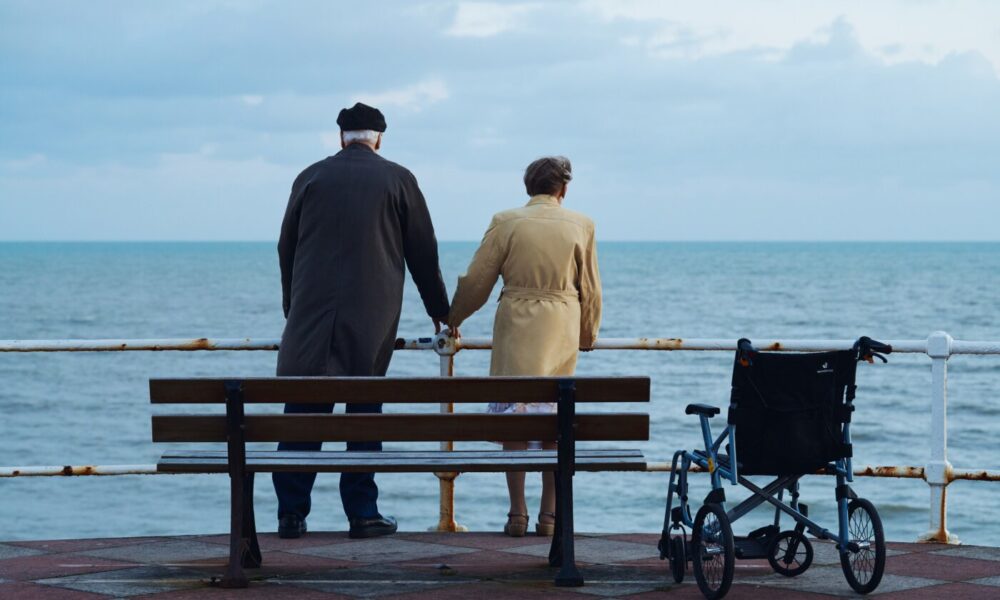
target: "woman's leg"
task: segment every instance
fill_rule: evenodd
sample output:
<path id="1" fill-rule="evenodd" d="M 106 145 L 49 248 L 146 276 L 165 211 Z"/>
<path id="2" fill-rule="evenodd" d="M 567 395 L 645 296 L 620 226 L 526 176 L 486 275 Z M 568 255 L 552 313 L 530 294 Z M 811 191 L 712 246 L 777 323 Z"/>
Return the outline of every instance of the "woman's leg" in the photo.
<path id="1" fill-rule="evenodd" d="M 525 472 L 507 472 L 506 476 L 510 501 L 510 513 L 516 515 L 528 515 L 525 498 Z M 527 442 L 506 442 L 502 445 L 504 450 L 526 450 L 527 446 Z"/>
<path id="2" fill-rule="evenodd" d="M 524 492 L 525 472 L 507 472 L 506 476 L 510 501 L 510 507 L 507 522 L 504 528 L 504 534 L 515 537 L 520 537 L 525 535 L 528 523 L 528 516 Z M 525 450 L 527 445 L 525 442 L 507 442 L 503 444 L 504 450 Z"/>

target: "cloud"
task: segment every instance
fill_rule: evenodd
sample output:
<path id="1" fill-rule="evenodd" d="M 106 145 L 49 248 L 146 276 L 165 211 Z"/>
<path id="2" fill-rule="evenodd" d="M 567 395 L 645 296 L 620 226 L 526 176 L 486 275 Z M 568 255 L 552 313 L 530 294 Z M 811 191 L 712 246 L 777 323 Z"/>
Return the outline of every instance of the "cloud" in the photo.
<path id="1" fill-rule="evenodd" d="M 522 168 L 540 154 L 566 154 L 576 171 L 569 204 L 595 217 L 602 239 L 846 238 L 950 239 L 997 239 L 1000 187 L 1000 84 L 980 32 L 991 5 L 922 1 L 905 10 L 892 0 L 881 3 L 725 3 L 705 9 L 694 3 L 611 2 L 528 4 L 496 4 L 503 14 L 476 30 L 473 6 L 459 19 L 459 4 L 418 5 L 406 2 L 366 4 L 264 2 L 256 11 L 190 3 L 188 11 L 143 4 L 73 13 L 71 4 L 0 2 L 0 19 L 11 33 L 0 41 L 0 239 L 147 236 L 151 238 L 272 237 L 295 173 L 339 147 L 336 111 L 358 99 L 384 108 L 391 129 L 382 155 L 411 169 L 420 180 L 442 239 L 478 239 L 491 214 L 522 201 Z M 36 36 L 42 30 L 54 41 L 40 52 Z M 235 231 L 225 229 L 225 213 L 241 219 Z M 381 43 L 372 43 L 370 24 L 377 19 Z M 830 207 L 845 217 L 831 227 Z"/>
<path id="2" fill-rule="evenodd" d="M 451 25 L 445 32 L 449 35 L 459 37 L 491 37 L 517 28 L 525 23 L 526 17 L 540 8 L 537 4 L 529 3 L 460 2 L 457 8 L 454 20 Z"/>
<path id="3" fill-rule="evenodd" d="M 43 165 L 47 162 L 47 158 L 44 154 L 38 153 L 34 153 L 25 157 L 2 161 L 0 161 L 0 168 L 11 171 L 25 171 Z"/>
<path id="4" fill-rule="evenodd" d="M 404 87 L 377 92 L 371 92 L 354 94 L 350 103 L 361 102 L 377 107 L 391 107 L 400 108 L 411 111 L 419 111 L 430 105 L 443 101 L 449 97 L 449 89 L 441 79 L 429 79 Z"/>
<path id="5" fill-rule="evenodd" d="M 858 0 L 835 2 L 800 2 L 796 0 L 779 0 L 763 3 L 728 0 L 710 3 L 668 3 L 655 0 L 585 0 L 584 9 L 607 23 L 633 22 L 648 28 L 643 42 L 649 52 L 662 58 L 696 58 L 751 51 L 763 58 L 776 59 L 795 46 L 826 41 L 832 33 L 828 24 L 843 20 L 850 24 L 865 51 L 886 64 L 896 64 L 914 61 L 935 64 L 955 53 L 979 52 L 990 62 L 1000 77 L 1000 3 L 983 0 L 909 2 L 905 0 L 891 0 L 875 3 Z"/>

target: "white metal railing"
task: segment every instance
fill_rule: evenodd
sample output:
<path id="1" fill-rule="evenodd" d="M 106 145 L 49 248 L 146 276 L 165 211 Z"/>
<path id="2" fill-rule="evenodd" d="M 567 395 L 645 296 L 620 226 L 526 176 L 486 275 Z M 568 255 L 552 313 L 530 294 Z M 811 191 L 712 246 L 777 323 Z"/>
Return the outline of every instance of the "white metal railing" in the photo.
<path id="1" fill-rule="evenodd" d="M 947 458 L 947 362 L 951 356 L 961 354 L 1000 355 L 1000 341 L 956 341 L 945 332 L 935 332 L 923 340 L 887 340 L 895 353 L 925 353 L 931 360 L 930 456 L 924 466 L 861 466 L 854 469 L 857 476 L 923 478 L 930 487 L 929 530 L 921 539 L 927 541 L 958 543 L 957 537 L 947 531 L 947 485 L 955 480 L 1000 481 L 1000 471 L 954 468 Z M 279 339 L 270 338 L 218 339 L 199 338 L 191 339 L 19 340 L 0 340 L 0 352 L 195 351 L 243 351 L 278 350 Z M 735 351 L 735 341 L 730 339 L 645 338 L 606 338 L 598 340 L 594 350 L 715 351 Z M 439 356 L 440 376 L 454 376 L 454 356 L 462 350 L 487 350 L 492 348 L 492 339 L 471 337 L 456 339 L 441 334 L 431 337 L 397 340 L 396 349 L 433 351 Z M 156 474 L 155 465 L 47 466 L 0 467 L 0 477 L 149 474 Z M 754 340 L 759 350 L 799 352 L 844 350 L 852 347 L 854 340 Z M 462 528 L 454 521 L 454 473 L 439 473 L 441 506 L 438 530 L 456 531 Z M 648 464 L 649 471 L 669 470 L 670 464 L 664 462 Z M 441 411 L 452 412 L 452 405 L 442 404 Z M 452 443 L 442 443 L 442 449 L 452 450 Z"/>

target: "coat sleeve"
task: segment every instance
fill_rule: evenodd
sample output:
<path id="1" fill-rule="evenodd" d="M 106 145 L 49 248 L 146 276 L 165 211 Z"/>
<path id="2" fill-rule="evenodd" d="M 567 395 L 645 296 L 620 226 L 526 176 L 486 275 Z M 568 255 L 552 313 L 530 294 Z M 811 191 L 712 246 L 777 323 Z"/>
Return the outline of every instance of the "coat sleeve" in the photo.
<path id="1" fill-rule="evenodd" d="M 404 192 L 402 218 L 403 243 L 405 262 L 420 294 L 428 316 L 442 321 L 446 319 L 449 311 L 448 297 L 439 264 L 438 246 L 433 226 L 425 199 L 413 175 L 407 172 L 404 184 Z"/>
<path id="2" fill-rule="evenodd" d="M 580 295 L 581 316 L 580 337 L 580 348 L 591 348 L 596 342 L 601 319 L 602 307 L 602 291 L 597 258 L 594 228 L 590 227 L 588 238 L 579 266 L 579 278 L 578 287 Z"/>
<path id="3" fill-rule="evenodd" d="M 500 275 L 501 266 L 505 257 L 498 230 L 498 221 L 494 216 L 465 274 L 460 276 L 448 319 L 449 327 L 457 327 L 486 303 Z"/>
<path id="4" fill-rule="evenodd" d="M 301 175 L 293 184 L 285 215 L 281 227 L 277 249 L 278 250 L 282 289 L 282 305 L 284 315 L 287 319 L 291 306 L 291 287 L 295 254 L 298 240 L 298 231 L 302 200 L 306 190 Z"/>

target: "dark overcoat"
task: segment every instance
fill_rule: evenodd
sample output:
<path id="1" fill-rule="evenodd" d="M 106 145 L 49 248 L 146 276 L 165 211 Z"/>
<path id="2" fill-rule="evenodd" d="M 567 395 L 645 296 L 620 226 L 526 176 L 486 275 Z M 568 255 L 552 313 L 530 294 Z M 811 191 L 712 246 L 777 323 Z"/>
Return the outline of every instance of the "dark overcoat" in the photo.
<path id="1" fill-rule="evenodd" d="M 414 176 L 405 168 L 383 158 L 363 144 L 352 144 L 342 151 L 305 169 L 294 181 L 278 244 L 286 324 L 278 353 L 277 376 L 331 375 L 354 376 L 384 376 L 393 352 L 401 310 L 405 264 L 417 286 L 429 316 L 444 321 L 450 309 L 439 265 L 437 243 L 427 206 Z"/>

